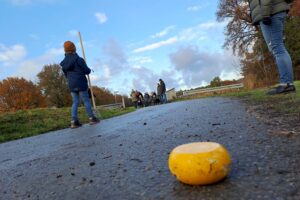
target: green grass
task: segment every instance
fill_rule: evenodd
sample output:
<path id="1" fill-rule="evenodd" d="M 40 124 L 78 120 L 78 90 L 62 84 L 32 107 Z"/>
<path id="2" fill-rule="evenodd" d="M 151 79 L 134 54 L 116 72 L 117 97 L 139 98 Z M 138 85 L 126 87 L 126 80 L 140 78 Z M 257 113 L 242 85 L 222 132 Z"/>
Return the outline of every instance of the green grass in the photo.
<path id="1" fill-rule="evenodd" d="M 298 114 L 299 116 L 300 110 L 300 81 L 296 81 L 295 84 L 297 92 L 296 93 L 288 94 L 275 95 L 271 96 L 270 95 L 266 95 L 266 91 L 270 88 L 264 88 L 251 90 L 229 91 L 223 94 L 217 94 L 219 93 L 208 95 L 210 94 L 203 96 L 194 96 L 178 99 L 174 101 L 183 101 L 191 99 L 205 98 L 214 97 L 234 97 L 243 99 L 253 104 L 262 105 L 266 107 L 264 108 L 269 110 L 272 109 L 272 111 L 278 112 L 280 114 Z"/>
<path id="2" fill-rule="evenodd" d="M 295 84 L 297 92 L 296 93 L 286 94 L 274 95 L 270 96 L 265 94 L 268 89 L 269 88 L 258 89 L 247 91 L 245 91 L 230 93 L 221 96 L 238 97 L 243 98 L 255 104 L 265 104 L 270 106 L 274 110 L 283 114 L 288 114 L 292 113 L 296 114 L 300 113 L 300 81 L 296 81 Z"/>
<path id="3" fill-rule="evenodd" d="M 57 109 L 38 109 L 19 111 L 12 113 L 8 113 L 0 114 L 0 143 L 8 141 L 32 136 L 44 133 L 51 131 L 67 128 L 70 126 L 70 118 L 71 112 L 70 108 L 61 108 Z M 135 110 L 132 106 L 129 108 L 122 109 L 104 110 L 99 110 L 103 120 L 112 117 L 117 116 L 131 112 Z M 88 118 L 84 109 L 85 108 L 80 107 L 78 111 L 78 117 L 81 123 L 88 123 Z"/>

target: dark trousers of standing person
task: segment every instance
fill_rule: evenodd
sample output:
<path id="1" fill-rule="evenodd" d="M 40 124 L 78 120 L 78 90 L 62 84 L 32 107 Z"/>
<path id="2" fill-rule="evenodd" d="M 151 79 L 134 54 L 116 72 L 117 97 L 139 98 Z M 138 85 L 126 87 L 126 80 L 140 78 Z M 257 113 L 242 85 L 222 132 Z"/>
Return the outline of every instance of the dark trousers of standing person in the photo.
<path id="1" fill-rule="evenodd" d="M 133 104 L 136 109 L 138 105 L 138 102 L 137 101 L 133 101 Z"/>

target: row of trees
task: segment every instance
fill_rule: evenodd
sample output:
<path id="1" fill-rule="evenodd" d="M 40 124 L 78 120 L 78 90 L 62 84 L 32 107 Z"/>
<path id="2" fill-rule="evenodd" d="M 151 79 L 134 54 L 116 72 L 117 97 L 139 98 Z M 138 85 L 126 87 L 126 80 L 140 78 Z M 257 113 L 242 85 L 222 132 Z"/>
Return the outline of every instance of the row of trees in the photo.
<path id="1" fill-rule="evenodd" d="M 236 80 L 235 79 L 231 80 L 223 80 L 218 76 L 215 77 L 211 80 L 209 85 L 198 87 L 190 89 L 187 90 L 202 89 L 203 89 L 207 88 L 223 86 L 235 84 L 238 84 L 242 82 L 242 79 Z M 186 90 L 179 90 L 181 91 L 177 91 L 176 94 L 178 96 L 182 96 L 184 91 L 188 91 Z"/>
<path id="2" fill-rule="evenodd" d="M 278 79 L 278 75 L 274 59 L 266 45 L 259 27 L 252 25 L 249 7 L 247 0 L 220 0 L 217 15 L 217 21 L 229 21 L 227 25 L 225 33 L 226 39 L 224 45 L 227 48 L 232 48 L 233 52 L 240 57 L 242 73 L 244 77 L 245 85 L 251 88 L 274 84 Z M 299 63 L 300 55 L 300 33 L 299 29 L 300 25 L 300 1 L 294 1 L 291 11 L 288 16 L 285 28 L 285 42 L 288 50 L 291 55 L 294 67 L 295 79 L 300 80 L 300 67 Z"/>
<path id="3" fill-rule="evenodd" d="M 0 112 L 17 111 L 15 110 L 30 109 L 44 107 L 66 107 L 71 106 L 72 102 L 70 93 L 67 85 L 67 81 L 62 71 L 60 66 L 57 64 L 50 65 L 45 65 L 42 70 L 37 76 L 39 82 L 36 84 L 29 80 L 23 78 L 11 77 L 4 80 L 0 81 Z M 108 104 L 115 103 L 115 101 L 121 102 L 122 96 L 119 95 L 115 96 L 112 92 L 105 88 L 101 88 L 93 85 L 93 90 L 95 97 L 96 105 L 103 105 Z M 124 96 L 126 102 L 130 102 L 127 96 Z"/>
<path id="4" fill-rule="evenodd" d="M 211 84 L 207 86 L 210 87 L 216 87 L 228 85 L 237 84 L 241 82 L 241 80 L 234 80 L 236 79 L 230 80 L 221 80 L 221 78 L 217 76 L 218 77 L 214 77 L 210 83 Z"/>

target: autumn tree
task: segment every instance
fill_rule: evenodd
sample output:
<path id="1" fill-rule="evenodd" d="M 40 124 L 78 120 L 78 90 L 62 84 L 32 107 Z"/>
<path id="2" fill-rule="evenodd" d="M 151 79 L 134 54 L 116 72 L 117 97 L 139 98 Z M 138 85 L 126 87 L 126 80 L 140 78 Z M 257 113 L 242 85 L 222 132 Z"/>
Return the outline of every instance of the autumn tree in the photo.
<path id="1" fill-rule="evenodd" d="M 44 107 L 45 105 L 45 98 L 43 97 L 41 92 L 38 86 L 34 84 L 34 83 L 23 78 L 11 78 L 13 77 L 5 79 L 2 81 L 0 81 L 0 111 L 3 112 L 20 110 L 27 109 L 31 109 L 39 107 Z"/>
<path id="2" fill-rule="evenodd" d="M 231 80 L 223 80 L 221 81 L 221 85 L 224 86 L 229 85 L 236 84 L 240 83 L 240 80 L 236 80 L 235 79 Z"/>
<path id="3" fill-rule="evenodd" d="M 300 16 L 300 1 L 298 0 L 294 0 L 292 5 L 291 14 L 291 15 L 296 16 Z"/>
<path id="4" fill-rule="evenodd" d="M 56 64 L 53 64 L 49 65 L 45 65 L 42 70 L 37 76 L 39 80 L 38 84 L 41 89 L 46 97 L 48 106 L 52 106 L 61 107 L 70 106 L 71 104 L 71 98 L 67 83 L 67 80 L 64 75 L 60 66 L 60 65 Z"/>
<path id="5" fill-rule="evenodd" d="M 267 72 L 265 58 L 268 53 L 263 42 L 263 39 L 258 27 L 252 25 L 252 20 L 250 15 L 250 11 L 248 1 L 244 0 L 220 0 L 217 13 L 216 13 L 218 21 L 223 21 L 228 20 L 225 32 L 225 37 L 224 48 L 231 48 L 233 52 L 238 54 L 240 58 L 242 75 L 247 83 L 244 85 L 248 86 L 251 85 L 251 87 L 260 79 L 256 76 L 260 76 L 259 71 L 255 68 L 263 68 L 264 73 L 266 70 Z M 262 53 L 263 55 L 257 61 L 258 53 Z M 254 50 L 254 46 L 256 47 Z"/>
<path id="6" fill-rule="evenodd" d="M 225 36 L 225 40 L 224 47 L 228 48 L 232 48 L 233 52 L 238 54 L 238 55 L 242 56 L 250 49 L 252 44 L 258 39 L 257 34 L 258 36 L 258 27 L 253 26 L 252 23 L 248 2 L 247 0 L 220 0 L 219 2 L 218 9 L 216 14 L 218 22 L 229 21 L 226 27 Z"/>
<path id="7" fill-rule="evenodd" d="M 124 96 L 117 94 L 116 96 L 108 89 L 103 87 L 93 86 L 93 91 L 95 98 L 95 102 L 97 106 L 101 105 L 114 104 L 116 99 L 117 101 L 117 103 L 122 103 L 122 98 L 124 98 L 125 104 L 126 105 L 131 105 L 131 100 L 127 97 L 129 96 L 123 95 Z"/>
<path id="8" fill-rule="evenodd" d="M 238 54 L 240 56 L 241 66 L 241 70 L 247 85 L 257 86 L 261 86 L 274 83 L 274 81 L 278 80 L 278 75 L 274 58 L 268 49 L 258 26 L 253 26 L 251 23 L 251 19 L 249 7 L 247 0 L 220 0 L 217 13 L 217 20 L 222 21 L 229 20 L 225 32 L 225 40 L 224 47 L 228 48 L 232 48 L 233 52 Z M 292 57 L 294 65 L 299 59 L 299 44 L 300 39 L 299 34 L 299 17 L 294 16 L 287 19 L 285 30 L 285 38 L 286 45 Z M 292 12 L 295 16 L 299 11 L 299 1 L 293 5 Z M 300 76 L 298 68 L 295 67 L 295 76 L 296 78 Z"/>
<path id="9" fill-rule="evenodd" d="M 210 83 L 210 87 L 216 87 L 221 86 L 221 81 L 220 77 L 216 76 L 218 77 L 214 77 L 212 81 Z"/>
<path id="10" fill-rule="evenodd" d="M 112 94 L 109 90 L 105 88 L 101 88 L 96 86 L 93 86 L 93 92 L 95 96 L 95 101 L 96 105 L 102 105 L 109 104 L 113 104 L 115 100 L 114 94 Z"/>
<path id="11" fill-rule="evenodd" d="M 294 75 L 296 80 L 300 80 L 300 66 L 299 62 L 300 58 L 300 27 L 300 15 L 298 16 L 289 16 L 286 22 L 285 29 L 285 43 L 289 53 L 290 53 L 292 60 L 294 68 Z M 300 7 L 298 8 L 299 10 L 300 8 Z M 293 4 L 296 5 L 298 4 Z"/>
<path id="12" fill-rule="evenodd" d="M 258 42 L 253 45 L 253 51 L 246 53 L 245 52 L 244 58 L 240 60 L 242 74 L 244 77 L 244 83 L 245 87 L 250 88 L 262 87 L 263 86 L 273 84 L 278 80 L 278 71 L 277 73 L 275 62 L 273 57 L 268 50 L 267 46 L 261 41 L 262 42 Z"/>

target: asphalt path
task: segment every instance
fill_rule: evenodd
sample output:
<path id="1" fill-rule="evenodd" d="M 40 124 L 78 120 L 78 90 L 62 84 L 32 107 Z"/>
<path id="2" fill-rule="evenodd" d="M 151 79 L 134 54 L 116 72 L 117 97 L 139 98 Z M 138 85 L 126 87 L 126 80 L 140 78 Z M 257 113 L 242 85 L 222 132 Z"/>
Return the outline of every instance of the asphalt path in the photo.
<path id="1" fill-rule="evenodd" d="M 115 200 L 123 199 L 134 200 L 156 200 L 163 199 L 178 200 L 201 199 L 205 200 L 225 199 L 232 200 L 249 199 L 300 200 L 300 141 L 299 136 L 291 136 L 271 134 L 268 125 L 264 124 L 247 112 L 246 106 L 239 101 L 225 98 L 209 98 L 205 99 L 185 101 L 143 108 L 131 113 L 110 119 L 104 120 L 99 124 L 91 126 L 87 125 L 77 129 L 66 129 L 16 141 L 0 144 L 0 200 L 30 199 L 53 200 L 92 200 L 96 199 Z M 207 186 L 191 186 L 180 183 L 175 177 L 171 175 L 168 166 L 168 157 L 171 150 L 177 146 L 187 142 L 211 141 L 220 143 L 226 147 L 232 156 L 232 170 L 228 177 L 220 183 Z"/>

